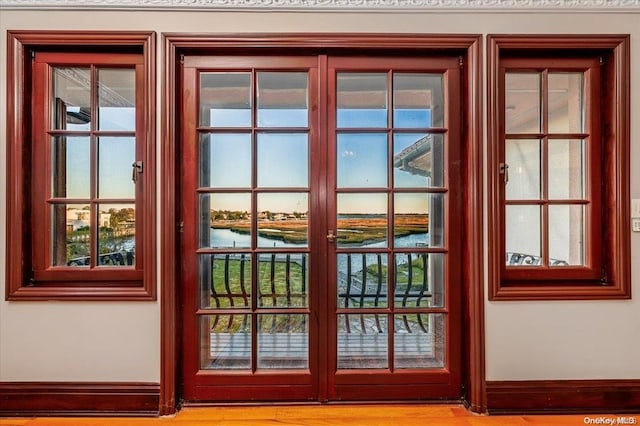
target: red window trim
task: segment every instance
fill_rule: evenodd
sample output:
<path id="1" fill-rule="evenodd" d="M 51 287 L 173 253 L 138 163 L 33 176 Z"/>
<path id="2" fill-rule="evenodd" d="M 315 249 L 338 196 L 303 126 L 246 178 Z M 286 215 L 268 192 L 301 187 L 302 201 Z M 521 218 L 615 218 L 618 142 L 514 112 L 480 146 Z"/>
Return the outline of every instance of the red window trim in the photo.
<path id="1" fill-rule="evenodd" d="M 8 51 L 7 87 L 13 88 L 7 95 L 7 263 L 6 300 L 156 300 L 155 265 L 156 239 L 155 214 L 155 32 L 89 32 L 67 31 L 8 31 Z M 64 267 L 54 272 L 46 271 L 46 281 L 39 283 L 42 273 L 33 281 L 36 255 L 32 255 L 33 246 L 40 237 L 32 233 L 30 219 L 32 207 L 30 170 L 33 157 L 31 153 L 32 139 L 36 136 L 31 116 L 32 81 L 32 56 L 37 52 L 51 52 L 65 54 L 69 52 L 137 54 L 142 57 L 143 77 L 138 83 L 142 92 L 140 108 L 143 133 L 137 137 L 145 164 L 145 169 L 142 175 L 144 189 L 138 202 L 140 223 L 143 236 L 138 258 L 140 270 L 125 270 L 122 276 L 115 279 L 112 271 L 85 272 L 78 275 Z"/>
<path id="2" fill-rule="evenodd" d="M 564 300 L 587 299 L 627 299 L 631 297 L 630 263 L 629 192 L 629 153 L 630 149 L 629 112 L 629 35 L 576 36 L 534 35 L 530 36 L 490 35 L 488 39 L 489 62 L 488 85 L 488 136 L 489 260 L 489 300 Z M 602 264 L 593 263 L 591 268 L 562 268 L 559 272 L 545 278 L 543 273 L 537 276 L 528 268 L 516 272 L 508 271 L 504 264 L 504 238 L 502 226 L 503 204 L 501 197 L 502 176 L 498 170 L 503 146 L 500 71 L 504 58 L 523 58 L 566 57 L 568 52 L 581 57 L 602 58 L 600 116 L 598 120 L 602 128 L 601 140 L 602 156 L 601 221 L 590 229 L 599 231 L 592 238 L 592 248 L 587 255 L 597 256 L 600 249 Z"/>

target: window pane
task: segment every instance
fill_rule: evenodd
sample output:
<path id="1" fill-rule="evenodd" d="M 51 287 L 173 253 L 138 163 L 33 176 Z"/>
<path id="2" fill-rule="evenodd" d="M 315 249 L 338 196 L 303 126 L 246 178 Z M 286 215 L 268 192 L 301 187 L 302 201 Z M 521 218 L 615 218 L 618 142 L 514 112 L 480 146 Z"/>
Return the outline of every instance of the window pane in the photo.
<path id="1" fill-rule="evenodd" d="M 540 199 L 541 193 L 541 145 L 539 140 L 506 140 L 506 146 L 505 159 L 508 166 L 508 181 L 506 185 L 506 199 L 511 200 L 525 199 L 532 200 Z"/>
<path id="2" fill-rule="evenodd" d="M 309 178 L 309 150 L 308 135 L 304 133 L 281 134 L 273 133 L 259 133 L 257 140 L 258 145 L 257 162 L 258 187 L 307 187 Z"/>
<path id="3" fill-rule="evenodd" d="M 131 266 L 135 264 L 136 249 L 135 242 L 136 229 L 135 204 L 112 205 L 108 204 L 102 204 L 98 206 L 98 215 L 97 222 L 99 227 L 98 240 L 98 250 L 99 256 L 96 264 L 102 266 Z"/>
<path id="4" fill-rule="evenodd" d="M 251 255 L 242 253 L 225 253 L 227 254 L 200 255 L 200 274 L 199 274 L 201 293 L 200 308 L 249 308 L 251 304 Z"/>
<path id="5" fill-rule="evenodd" d="M 135 196 L 135 185 L 132 179 L 132 165 L 135 160 L 135 138 L 131 137 L 100 137 L 98 140 L 98 197 L 103 198 L 133 199 Z"/>
<path id="6" fill-rule="evenodd" d="M 337 239 L 339 247 L 387 247 L 387 226 L 388 222 L 387 203 L 387 194 L 383 193 L 363 194 L 337 194 Z"/>
<path id="7" fill-rule="evenodd" d="M 225 315 L 208 315 L 200 316 L 200 369 L 228 370 L 251 369 L 251 316 L 239 314 Z"/>
<path id="8" fill-rule="evenodd" d="M 307 247 L 308 237 L 308 193 L 260 193 L 257 197 L 258 221 L 258 247 Z"/>
<path id="9" fill-rule="evenodd" d="M 443 368 L 445 360 L 445 343 L 446 335 L 444 314 L 434 314 L 415 313 L 411 314 L 395 315 L 394 344 L 394 367 L 399 369 L 416 368 Z"/>
<path id="10" fill-rule="evenodd" d="M 540 105 L 541 91 L 540 87 L 541 73 L 506 73 L 505 78 L 505 111 L 506 133 L 539 133 L 541 129 L 541 120 Z"/>
<path id="11" fill-rule="evenodd" d="M 89 266 L 91 257 L 90 248 L 91 234 L 90 230 L 91 222 L 91 209 L 89 205 L 83 204 L 56 204 L 51 206 L 52 220 L 51 226 L 52 238 L 52 253 L 51 266 Z"/>
<path id="12" fill-rule="evenodd" d="M 394 194 L 394 244 L 395 248 L 404 247 L 417 247 L 442 246 L 444 242 L 444 194 L 417 193 Z"/>
<path id="13" fill-rule="evenodd" d="M 410 128 L 443 127 L 444 123 L 443 117 L 444 105 L 443 89 L 444 85 L 442 74 L 400 74 L 396 73 L 393 77 L 394 117 L 394 128 Z"/>
<path id="14" fill-rule="evenodd" d="M 541 238 L 540 207 L 536 205 L 507 205 L 506 210 L 506 260 L 508 266 L 521 266 L 540 265 L 541 261 Z"/>
<path id="15" fill-rule="evenodd" d="M 135 69 L 98 69 L 98 103 L 99 107 L 98 122 L 99 130 L 135 131 L 136 125 L 136 110 Z"/>
<path id="16" fill-rule="evenodd" d="M 386 254 L 349 253 L 349 254 L 337 254 L 337 264 L 338 308 L 359 308 L 386 307 L 388 303 L 388 263 Z"/>
<path id="17" fill-rule="evenodd" d="M 227 188 L 251 188 L 251 133 L 225 133 L 223 134 L 204 134 L 200 136 L 199 170 L 200 186 L 204 187 Z"/>
<path id="18" fill-rule="evenodd" d="M 584 131 L 584 116 L 583 77 L 583 73 L 548 73 L 548 100 L 549 104 L 548 108 L 549 114 L 548 121 L 549 133 L 580 133 Z"/>
<path id="19" fill-rule="evenodd" d="M 308 369 L 308 347 L 309 337 L 308 326 L 309 320 L 308 315 L 298 314 L 271 314 L 267 315 L 258 315 L 258 369 Z"/>
<path id="20" fill-rule="evenodd" d="M 308 78 L 306 72 L 259 72 L 257 76 L 258 84 L 258 93 L 257 97 L 258 109 L 257 113 L 258 127 L 308 127 Z"/>
<path id="21" fill-rule="evenodd" d="M 549 199 L 580 199 L 584 197 L 585 165 L 585 141 L 577 139 L 569 140 L 549 140 L 548 144 L 549 172 Z"/>
<path id="22" fill-rule="evenodd" d="M 337 128 L 386 128 L 388 124 L 387 109 L 387 74 L 359 73 L 338 73 L 337 78 Z"/>
<path id="23" fill-rule="evenodd" d="M 307 307 L 308 269 L 308 260 L 306 254 L 286 253 L 271 253 L 267 254 L 259 254 L 258 277 L 259 307 Z"/>
<path id="24" fill-rule="evenodd" d="M 584 252 L 585 248 L 584 239 L 585 234 L 584 209 L 583 205 L 549 205 L 549 266 L 584 265 Z"/>
<path id="25" fill-rule="evenodd" d="M 52 138 L 51 159 L 52 157 L 52 196 L 63 198 L 90 198 L 90 141 L 88 137 L 70 137 L 60 136 Z"/>
<path id="26" fill-rule="evenodd" d="M 394 188 L 401 188 L 414 187 L 418 188 L 431 187 L 444 187 L 444 136 L 437 134 L 409 134 L 395 133 L 394 138 L 394 156 L 393 160 L 394 172 Z"/>
<path id="27" fill-rule="evenodd" d="M 53 70 L 53 112 L 52 116 L 54 121 L 51 126 L 55 129 L 74 130 L 90 130 L 91 114 L 91 101 L 90 97 L 91 77 L 91 73 L 89 68 L 54 67 Z"/>
<path id="28" fill-rule="evenodd" d="M 346 314 L 338 316 L 338 369 L 377 369 L 388 368 L 388 327 L 386 314 Z"/>
<path id="29" fill-rule="evenodd" d="M 252 122 L 251 113 L 251 73 L 202 73 L 200 79 L 200 118 L 199 122 L 201 126 L 218 127 L 250 127 Z"/>
<path id="30" fill-rule="evenodd" d="M 247 193 L 216 193 L 212 194 L 199 194 L 199 207 L 200 247 L 223 248 L 246 248 L 251 247 L 251 195 Z"/>
<path id="31" fill-rule="evenodd" d="M 388 180 L 387 176 L 388 160 L 387 138 L 386 134 L 339 134 L 337 141 L 337 184 L 339 188 L 380 187 L 386 187 Z"/>
<path id="32" fill-rule="evenodd" d="M 444 287 L 445 255 L 440 253 L 395 253 L 394 302 L 396 307 L 444 307 Z"/>

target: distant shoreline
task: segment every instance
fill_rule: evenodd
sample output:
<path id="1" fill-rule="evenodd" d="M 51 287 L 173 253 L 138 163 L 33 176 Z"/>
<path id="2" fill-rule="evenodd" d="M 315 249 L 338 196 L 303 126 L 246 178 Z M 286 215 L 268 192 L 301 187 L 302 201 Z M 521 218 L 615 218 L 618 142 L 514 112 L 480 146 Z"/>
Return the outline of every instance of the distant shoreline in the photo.
<path id="1" fill-rule="evenodd" d="M 339 215 L 337 222 L 337 238 L 339 243 L 346 244 L 357 244 L 381 242 L 387 240 L 387 229 L 388 225 L 386 215 Z M 263 238 L 271 240 L 294 244 L 306 243 L 308 239 L 308 221 L 301 219 L 287 219 L 276 221 L 258 221 L 258 235 Z M 416 234 L 429 233 L 428 215 L 422 215 L 412 214 L 410 215 L 395 215 L 395 225 L 394 234 L 396 238 Z M 217 220 L 210 223 L 211 229 L 227 229 L 232 232 L 243 235 L 250 235 L 251 220 Z"/>

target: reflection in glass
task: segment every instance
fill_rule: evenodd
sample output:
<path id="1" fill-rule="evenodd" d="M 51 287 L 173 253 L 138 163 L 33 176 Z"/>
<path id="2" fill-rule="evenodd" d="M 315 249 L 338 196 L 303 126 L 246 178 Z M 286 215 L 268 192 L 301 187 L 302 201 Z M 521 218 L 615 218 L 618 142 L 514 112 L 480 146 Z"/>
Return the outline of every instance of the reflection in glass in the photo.
<path id="1" fill-rule="evenodd" d="M 365 194 L 351 193 L 337 194 L 337 239 L 339 247 L 387 247 L 387 228 L 388 224 L 387 193 L 369 193 Z"/>
<path id="2" fill-rule="evenodd" d="M 549 266 L 584 265 L 584 238 L 585 232 L 584 209 L 582 205 L 549 205 Z"/>
<path id="3" fill-rule="evenodd" d="M 265 254 L 261 253 L 259 257 L 258 272 L 259 307 L 307 307 L 308 265 L 307 254 L 295 253 L 271 253 Z"/>
<path id="4" fill-rule="evenodd" d="M 506 73 L 505 78 L 505 109 L 506 133 L 539 133 L 541 129 L 541 115 L 540 110 L 541 88 L 541 73 Z"/>
<path id="5" fill-rule="evenodd" d="M 98 227 L 98 250 L 99 256 L 96 264 L 102 266 L 131 266 L 135 264 L 136 244 L 135 236 L 136 234 L 136 225 L 135 204 L 102 204 L 98 205 L 98 215 L 97 219 Z"/>
<path id="6" fill-rule="evenodd" d="M 577 139 L 568 140 L 564 139 L 558 140 L 554 139 L 550 139 L 548 143 L 549 199 L 580 199 L 584 196 L 585 164 L 585 142 L 581 140 Z"/>
<path id="7" fill-rule="evenodd" d="M 91 112 L 90 87 L 91 77 L 90 68 L 56 67 L 53 70 L 53 112 L 52 116 L 54 121 L 52 125 L 54 129 L 75 130 L 90 130 Z"/>
<path id="8" fill-rule="evenodd" d="M 338 369 L 375 369 L 388 368 L 388 327 L 386 314 L 343 314 L 338 316 Z"/>
<path id="9" fill-rule="evenodd" d="M 506 184 L 506 199 L 510 200 L 527 199 L 540 199 L 541 195 L 541 155 L 540 140 L 506 140 L 506 146 L 505 159 L 508 166 L 508 181 Z"/>
<path id="10" fill-rule="evenodd" d="M 399 369 L 418 368 L 443 368 L 445 359 L 445 314 L 412 313 L 412 314 L 395 315 L 394 344 L 394 367 Z"/>
<path id="11" fill-rule="evenodd" d="M 214 134 L 202 134 L 200 138 L 199 169 L 200 187 L 229 188 L 251 188 L 251 133 L 216 133 Z"/>
<path id="12" fill-rule="evenodd" d="M 308 127 L 308 77 L 306 72 L 258 72 L 257 77 L 258 94 L 257 99 L 257 127 Z"/>
<path id="13" fill-rule="evenodd" d="M 199 276 L 201 292 L 200 308 L 251 308 L 251 254 L 239 253 L 212 254 L 200 255 L 200 269 Z"/>
<path id="14" fill-rule="evenodd" d="M 100 130 L 134 131 L 136 126 L 135 69 L 125 69 L 106 68 L 98 70 L 98 129 Z"/>
<path id="15" fill-rule="evenodd" d="M 199 122 L 200 126 L 219 127 L 251 127 L 251 74 L 246 72 L 240 73 L 222 73 L 201 73 L 200 78 L 200 115 Z"/>
<path id="16" fill-rule="evenodd" d="M 443 117 L 444 106 L 443 87 L 444 83 L 442 74 L 403 74 L 395 73 L 393 77 L 394 128 L 416 128 L 443 127 L 444 123 Z"/>
<path id="17" fill-rule="evenodd" d="M 251 368 L 251 315 L 234 314 L 232 315 L 210 315 L 200 316 L 200 344 L 201 350 L 200 369 L 234 370 Z"/>
<path id="18" fill-rule="evenodd" d="M 308 193 L 260 193 L 257 197 L 258 225 L 258 247 L 297 246 L 306 246 L 308 239 Z"/>
<path id="19" fill-rule="evenodd" d="M 51 156 L 52 160 L 51 171 L 52 169 L 52 193 L 53 197 L 66 198 L 90 198 L 90 143 L 88 137 L 81 137 L 59 136 L 52 138 Z"/>
<path id="20" fill-rule="evenodd" d="M 440 253 L 395 253 L 394 301 L 396 307 L 444 307 L 444 287 L 445 255 Z"/>
<path id="21" fill-rule="evenodd" d="M 337 184 L 339 188 L 382 187 L 387 187 L 387 159 L 388 154 L 386 134 L 338 134 L 337 141 Z"/>
<path id="22" fill-rule="evenodd" d="M 384 128 L 388 127 L 387 106 L 387 73 L 338 73 L 337 78 L 337 128 Z"/>
<path id="23" fill-rule="evenodd" d="M 411 134 L 395 133 L 394 138 L 394 156 L 393 160 L 394 172 L 394 188 L 401 188 L 413 187 L 417 188 L 432 187 L 444 187 L 444 136 L 439 134 Z"/>
<path id="24" fill-rule="evenodd" d="M 199 194 L 199 207 L 200 247 L 223 248 L 246 248 L 251 247 L 251 193 L 214 193 L 212 194 Z"/>
<path id="25" fill-rule="evenodd" d="M 309 339 L 308 326 L 308 316 L 303 314 L 270 314 L 266 315 L 258 315 L 258 369 L 308 369 L 308 343 Z"/>
<path id="26" fill-rule="evenodd" d="M 52 243 L 51 250 L 52 255 L 51 266 L 90 266 L 91 260 L 90 240 L 91 214 L 91 209 L 89 205 L 83 204 L 53 204 L 51 207 L 51 239 Z"/>
<path id="27" fill-rule="evenodd" d="M 540 207 L 537 205 L 506 205 L 506 237 L 507 265 L 512 266 L 524 266 L 539 265 L 541 262 L 541 240 Z"/>
<path id="28" fill-rule="evenodd" d="M 359 308 L 386 307 L 388 303 L 388 262 L 386 254 L 378 253 L 364 253 L 344 254 L 337 254 L 337 264 L 338 308 Z"/>
<path id="29" fill-rule="evenodd" d="M 126 198 L 133 199 L 135 196 L 135 185 L 132 179 L 132 165 L 135 160 L 135 138 L 131 137 L 100 137 L 98 140 L 98 196 L 101 198 L 117 198 L 121 199 Z"/>
<path id="30" fill-rule="evenodd" d="M 548 122 L 549 133 L 580 133 L 584 131 L 584 113 L 585 115 L 583 88 L 583 73 L 579 72 L 575 73 L 548 73 L 548 100 L 549 104 L 548 109 L 549 113 Z"/>
<path id="31" fill-rule="evenodd" d="M 281 134 L 277 133 L 259 133 L 257 139 L 258 148 L 257 159 L 258 187 L 294 187 L 303 188 L 308 186 L 309 174 L 308 135 L 304 133 Z"/>

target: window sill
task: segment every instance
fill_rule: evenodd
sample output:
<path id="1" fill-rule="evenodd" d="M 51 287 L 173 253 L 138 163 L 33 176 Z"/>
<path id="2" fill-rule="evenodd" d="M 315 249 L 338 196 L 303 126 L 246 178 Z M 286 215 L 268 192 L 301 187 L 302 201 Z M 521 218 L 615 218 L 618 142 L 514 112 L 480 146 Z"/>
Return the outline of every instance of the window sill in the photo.
<path id="1" fill-rule="evenodd" d="M 630 286 L 625 286 L 618 283 L 601 283 L 595 284 L 591 283 L 587 284 L 579 281 L 569 285 L 566 281 L 562 283 L 557 283 L 551 282 L 543 284 L 528 284 L 521 282 L 503 282 L 499 285 L 496 285 L 489 293 L 489 301 L 538 300 L 601 300 L 630 299 L 631 295 Z"/>
<path id="2" fill-rule="evenodd" d="M 40 301 L 47 300 L 70 301 L 109 301 L 113 300 L 122 301 L 151 301 L 156 300 L 155 289 L 141 286 L 138 281 L 135 286 L 123 286 L 121 282 L 116 286 L 77 286 L 73 287 L 69 286 L 62 287 L 46 286 L 24 286 L 9 292 L 8 293 L 6 299 L 10 301 Z"/>

